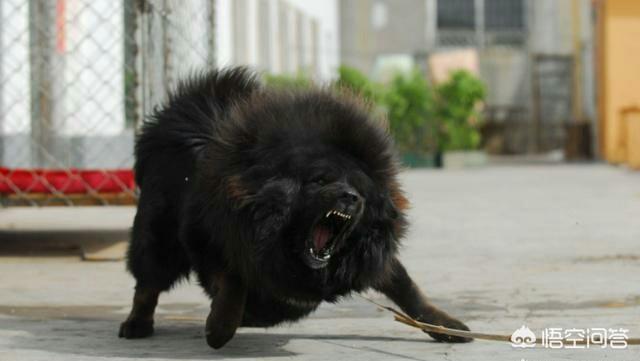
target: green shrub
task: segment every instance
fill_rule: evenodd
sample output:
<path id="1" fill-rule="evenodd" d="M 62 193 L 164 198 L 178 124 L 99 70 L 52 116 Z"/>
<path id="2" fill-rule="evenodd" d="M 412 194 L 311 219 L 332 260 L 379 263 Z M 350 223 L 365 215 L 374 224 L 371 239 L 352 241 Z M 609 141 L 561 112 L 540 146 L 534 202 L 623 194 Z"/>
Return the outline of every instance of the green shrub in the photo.
<path id="1" fill-rule="evenodd" d="M 435 116 L 439 124 L 439 149 L 443 151 L 452 150 L 473 150 L 479 147 L 481 139 L 479 128 L 481 121 L 481 116 L 479 108 L 486 95 L 485 87 L 482 81 L 469 72 L 461 70 L 453 72 L 447 81 L 435 87 L 434 91 L 435 107 Z"/>
<path id="2" fill-rule="evenodd" d="M 381 100 L 382 90 L 379 85 L 372 82 L 368 77 L 358 70 L 354 68 L 346 66 L 340 66 L 338 70 L 339 77 L 336 81 L 336 85 L 340 88 L 348 89 L 361 96 L 372 103 L 377 103 Z"/>
<path id="3" fill-rule="evenodd" d="M 433 121 L 432 110 L 433 101 L 430 89 L 423 75 L 417 70 L 407 74 L 397 74 L 387 86 L 383 101 L 388 115 L 390 131 L 394 138 L 400 152 L 421 155 L 432 153 L 435 149 L 436 139 L 435 125 Z"/>

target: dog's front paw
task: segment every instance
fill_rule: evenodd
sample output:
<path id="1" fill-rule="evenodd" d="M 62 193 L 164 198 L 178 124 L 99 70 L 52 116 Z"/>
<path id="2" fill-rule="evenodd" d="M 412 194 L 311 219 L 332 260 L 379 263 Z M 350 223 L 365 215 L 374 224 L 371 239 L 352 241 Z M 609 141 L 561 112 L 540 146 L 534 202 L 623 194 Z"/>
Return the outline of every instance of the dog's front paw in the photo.
<path id="1" fill-rule="evenodd" d="M 209 346 L 215 349 L 218 349 L 224 346 L 235 334 L 235 328 L 224 327 L 221 325 L 207 325 L 206 334 L 206 341 Z"/>
<path id="2" fill-rule="evenodd" d="M 470 330 L 465 324 L 460 321 L 456 319 L 447 317 L 443 317 L 436 320 L 433 320 L 427 323 L 436 324 L 434 325 L 443 326 L 447 328 L 468 331 Z M 456 343 L 461 343 L 470 342 L 474 339 L 471 338 L 441 334 L 430 332 L 425 332 L 427 333 L 433 338 L 437 341 L 441 342 Z"/>
<path id="3" fill-rule="evenodd" d="M 152 335 L 154 330 L 153 327 L 153 320 L 128 319 L 121 324 L 118 336 L 121 338 L 131 339 L 148 337 Z"/>

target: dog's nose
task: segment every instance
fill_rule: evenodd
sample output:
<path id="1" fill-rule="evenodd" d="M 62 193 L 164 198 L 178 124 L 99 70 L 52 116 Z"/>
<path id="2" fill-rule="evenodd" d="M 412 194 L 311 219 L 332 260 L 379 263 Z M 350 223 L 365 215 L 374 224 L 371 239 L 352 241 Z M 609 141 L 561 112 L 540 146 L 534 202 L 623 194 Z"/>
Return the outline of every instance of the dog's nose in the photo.
<path id="1" fill-rule="evenodd" d="M 360 199 L 361 198 L 359 194 L 354 190 L 346 190 L 342 193 L 341 200 L 342 200 L 348 204 L 350 204 L 357 203 Z"/>

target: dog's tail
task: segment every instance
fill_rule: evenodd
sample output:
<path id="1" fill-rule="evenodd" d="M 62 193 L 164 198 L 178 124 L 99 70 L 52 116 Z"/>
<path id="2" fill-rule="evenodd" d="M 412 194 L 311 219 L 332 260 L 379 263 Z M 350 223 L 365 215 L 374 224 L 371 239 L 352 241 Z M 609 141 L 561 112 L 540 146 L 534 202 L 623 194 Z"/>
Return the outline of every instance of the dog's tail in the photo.
<path id="1" fill-rule="evenodd" d="M 136 180 L 138 184 L 142 184 L 142 175 L 148 166 L 158 167 L 163 165 L 153 161 L 164 158 L 164 162 L 181 162 L 192 165 L 204 146 L 213 139 L 216 128 L 216 123 L 225 117 L 232 104 L 247 98 L 260 86 L 256 75 L 243 66 L 225 69 L 197 72 L 188 77 L 179 83 L 174 91 L 170 93 L 167 102 L 153 111 L 143 124 L 136 140 L 135 152 L 136 156 Z"/>

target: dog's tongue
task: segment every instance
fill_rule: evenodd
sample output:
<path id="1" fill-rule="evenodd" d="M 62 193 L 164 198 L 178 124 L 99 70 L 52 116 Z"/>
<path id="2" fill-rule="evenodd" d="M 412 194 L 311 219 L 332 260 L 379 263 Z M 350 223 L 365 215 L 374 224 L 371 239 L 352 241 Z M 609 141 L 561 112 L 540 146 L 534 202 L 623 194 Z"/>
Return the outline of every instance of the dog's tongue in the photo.
<path id="1" fill-rule="evenodd" d="M 326 245 L 329 240 L 330 236 L 330 231 L 328 228 L 321 226 L 317 226 L 314 231 L 313 236 L 313 240 L 315 251 L 319 251 L 323 249 Z"/>

